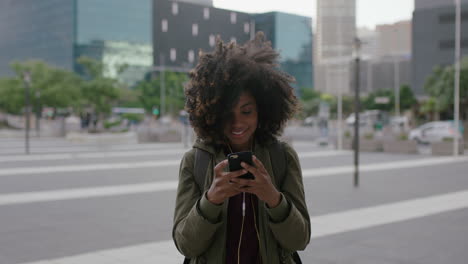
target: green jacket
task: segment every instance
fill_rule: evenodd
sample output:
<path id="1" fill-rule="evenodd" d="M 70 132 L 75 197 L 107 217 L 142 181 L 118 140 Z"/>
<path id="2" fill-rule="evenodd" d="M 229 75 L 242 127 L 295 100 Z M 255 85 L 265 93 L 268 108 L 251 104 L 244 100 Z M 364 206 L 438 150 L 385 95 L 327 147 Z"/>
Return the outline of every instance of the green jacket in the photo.
<path id="1" fill-rule="evenodd" d="M 172 235 L 177 248 L 185 256 L 191 259 L 191 264 L 219 264 L 225 262 L 226 236 L 228 199 L 221 205 L 214 205 L 206 199 L 205 193 L 209 188 L 212 182 L 214 166 L 226 158 L 222 150 L 216 151 L 213 146 L 197 141 L 191 150 L 186 153 L 181 161 Z M 305 249 L 310 239 L 310 220 L 305 201 L 301 170 L 297 154 L 292 147 L 285 143 L 284 149 L 286 153 L 286 168 L 287 174 L 284 180 L 283 186 L 276 186 L 269 154 L 267 147 L 256 144 L 254 154 L 264 165 L 272 179 L 273 183 L 282 194 L 281 204 L 274 208 L 268 208 L 264 202 L 259 199 L 258 204 L 260 247 L 263 264 L 294 263 L 291 256 L 292 252 Z M 194 176 L 195 147 L 212 153 L 212 159 L 209 163 L 205 181 L 205 191 L 201 193 L 195 181 Z"/>

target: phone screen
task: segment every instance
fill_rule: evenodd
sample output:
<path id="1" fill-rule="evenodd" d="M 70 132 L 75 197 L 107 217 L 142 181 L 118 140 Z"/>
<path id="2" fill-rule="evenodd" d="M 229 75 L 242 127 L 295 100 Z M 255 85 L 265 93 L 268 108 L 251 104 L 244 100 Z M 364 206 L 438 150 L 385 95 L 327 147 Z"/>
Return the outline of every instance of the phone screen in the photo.
<path id="1" fill-rule="evenodd" d="M 252 152 L 248 151 L 244 151 L 246 152 L 240 152 L 232 153 L 228 155 L 229 169 L 231 172 L 243 169 L 242 165 L 241 167 L 241 162 L 244 162 L 250 165 L 253 165 L 252 158 Z M 249 172 L 247 172 L 247 173 L 241 176 L 239 176 L 239 178 L 248 179 L 255 179 L 254 175 Z"/>

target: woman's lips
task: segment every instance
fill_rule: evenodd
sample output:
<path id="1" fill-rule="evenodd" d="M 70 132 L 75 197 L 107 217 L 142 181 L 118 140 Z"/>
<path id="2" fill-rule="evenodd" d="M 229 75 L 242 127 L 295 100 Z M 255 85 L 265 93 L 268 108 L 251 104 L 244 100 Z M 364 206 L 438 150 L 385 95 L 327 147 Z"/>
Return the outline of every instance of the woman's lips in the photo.
<path id="1" fill-rule="evenodd" d="M 245 130 L 235 131 L 231 131 L 231 135 L 234 137 L 242 137 L 244 135 L 247 130 L 248 129 L 243 129 Z"/>

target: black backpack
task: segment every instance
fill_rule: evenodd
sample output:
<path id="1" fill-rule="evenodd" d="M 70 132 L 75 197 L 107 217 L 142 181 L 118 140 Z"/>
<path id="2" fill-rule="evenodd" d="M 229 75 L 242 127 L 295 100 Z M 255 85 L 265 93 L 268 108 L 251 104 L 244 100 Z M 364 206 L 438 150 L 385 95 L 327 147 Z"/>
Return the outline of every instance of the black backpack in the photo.
<path id="1" fill-rule="evenodd" d="M 269 148 L 270 157 L 270 161 L 273 167 L 273 171 L 281 173 L 275 174 L 277 178 L 276 179 L 278 186 L 282 186 L 286 173 L 286 158 L 284 150 L 284 146 L 279 141 L 275 141 L 275 143 L 271 144 Z M 203 194 L 205 178 L 211 156 L 209 152 L 196 148 L 195 151 L 195 160 L 194 171 L 195 181 L 202 194 Z M 303 264 L 297 252 L 294 252 L 292 256 L 295 263 L 298 264 Z M 191 259 L 185 258 L 183 264 L 189 264 L 190 260 Z"/>

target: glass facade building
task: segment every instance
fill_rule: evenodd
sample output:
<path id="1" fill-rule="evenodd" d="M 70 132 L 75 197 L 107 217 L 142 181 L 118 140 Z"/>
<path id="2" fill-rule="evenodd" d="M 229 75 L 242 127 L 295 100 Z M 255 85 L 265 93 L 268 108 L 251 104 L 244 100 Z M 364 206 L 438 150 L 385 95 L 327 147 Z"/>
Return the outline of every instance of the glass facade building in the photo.
<path id="1" fill-rule="evenodd" d="M 226 42 L 233 41 L 244 43 L 254 36 L 255 31 L 264 31 L 276 50 L 280 51 L 281 56 L 280 63 L 281 68 L 296 78 L 298 87 L 313 88 L 312 49 L 312 18 L 276 12 L 261 14 L 251 14 L 212 7 L 211 1 L 194 0 L 190 2 L 166 0 L 39 0 L 1 0 L 0 5 L 0 77 L 14 74 L 8 65 L 12 62 L 35 59 L 42 60 L 57 67 L 82 73 L 82 69 L 75 61 L 81 56 L 92 57 L 104 63 L 106 76 L 116 78 L 130 85 L 140 80 L 155 66 L 178 67 L 184 69 L 192 68 L 197 62 L 199 50 L 210 51 L 214 48 L 216 36 L 220 36 Z M 123 64 L 128 66 L 122 74 L 117 71 Z"/>
<path id="2" fill-rule="evenodd" d="M 235 41 L 239 43 L 243 43 L 249 40 L 251 36 L 251 15 L 246 13 L 238 12 L 216 8 L 207 5 L 195 4 L 177 1 L 159 0 L 154 0 L 153 9 L 154 14 L 153 19 L 154 64 L 158 66 L 163 64 L 170 67 L 179 67 L 188 69 L 193 67 L 198 59 L 198 50 L 209 51 L 214 49 L 216 36 L 220 36 L 222 40 L 226 42 Z"/>
<path id="3" fill-rule="evenodd" d="M 255 30 L 264 32 L 266 36 L 272 43 L 273 48 L 280 52 L 280 68 L 296 78 L 296 82 L 295 86 L 299 88 L 313 88 L 313 65 L 312 26 L 312 21 L 310 17 L 306 17 L 279 12 L 272 12 L 268 13 L 254 15 L 255 23 Z"/>
<path id="4" fill-rule="evenodd" d="M 76 59 L 81 56 L 88 56 L 99 60 L 105 64 L 106 69 L 105 74 L 109 77 L 116 77 L 129 85 L 142 78 L 146 72 L 150 71 L 152 64 L 152 35 L 151 31 L 152 1 L 148 0 L 129 1 L 125 0 L 25 0 L 21 1 L 8 0 L 0 2 L 0 65 L 0 76 L 12 75 L 9 65 L 12 61 L 21 61 L 33 59 L 40 59 L 52 65 L 66 69 L 80 72 L 80 68 L 76 63 Z M 124 64 L 128 65 L 127 70 L 117 77 L 117 68 Z"/>
<path id="5" fill-rule="evenodd" d="M 415 9 L 413 13 L 412 40 L 412 83 L 411 87 L 416 95 L 421 96 L 426 94 L 424 87 L 426 80 L 432 74 L 434 67 L 438 66 L 445 67 L 454 64 L 455 40 L 455 8 L 452 1 L 438 0 L 417 0 L 415 3 Z M 461 57 L 468 56 L 468 0 L 461 0 Z"/>
<path id="6" fill-rule="evenodd" d="M 45 61 L 55 66 L 69 70 L 73 70 L 75 34 L 74 16 L 75 18 L 74 0 L 45 0 L 41 1 L 29 0 L 18 1 L 14 0 L 2 0 L 0 3 L 0 77 L 5 76 L 11 76 L 13 72 L 10 67 L 10 64 L 15 61 L 19 61 L 32 60 L 36 59 Z"/>

